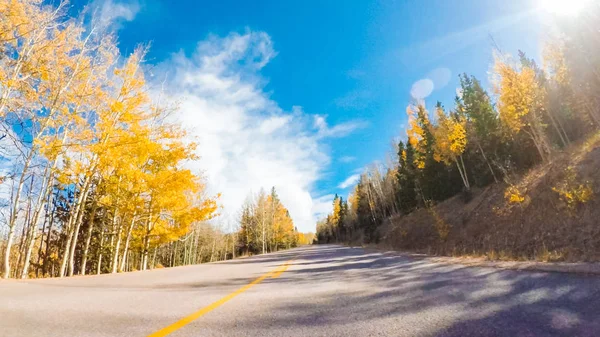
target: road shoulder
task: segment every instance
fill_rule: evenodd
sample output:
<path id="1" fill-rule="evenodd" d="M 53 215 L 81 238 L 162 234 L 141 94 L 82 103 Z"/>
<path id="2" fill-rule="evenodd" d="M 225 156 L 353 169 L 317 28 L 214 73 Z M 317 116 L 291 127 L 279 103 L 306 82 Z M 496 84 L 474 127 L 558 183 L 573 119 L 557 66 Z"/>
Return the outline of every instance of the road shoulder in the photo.
<path id="1" fill-rule="evenodd" d="M 495 261 L 489 260 L 483 257 L 460 257 L 438 256 L 416 253 L 397 251 L 386 248 L 374 246 L 362 246 L 367 251 L 377 252 L 389 255 L 408 257 L 416 259 L 423 259 L 433 263 L 454 264 L 458 264 L 470 267 L 484 267 L 513 270 L 543 271 L 544 272 L 565 273 L 596 275 L 600 275 L 600 263 L 576 262 L 578 263 L 557 262 L 521 261 Z"/>

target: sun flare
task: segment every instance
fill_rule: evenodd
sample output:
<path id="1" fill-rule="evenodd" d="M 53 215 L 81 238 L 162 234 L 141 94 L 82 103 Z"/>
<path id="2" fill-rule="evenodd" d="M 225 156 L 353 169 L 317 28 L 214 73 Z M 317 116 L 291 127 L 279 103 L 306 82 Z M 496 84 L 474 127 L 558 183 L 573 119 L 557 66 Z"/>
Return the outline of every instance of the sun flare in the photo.
<path id="1" fill-rule="evenodd" d="M 553 14 L 558 15 L 571 16 L 576 15 L 581 12 L 585 6 L 590 0 L 539 0 L 540 7 L 549 12 Z"/>

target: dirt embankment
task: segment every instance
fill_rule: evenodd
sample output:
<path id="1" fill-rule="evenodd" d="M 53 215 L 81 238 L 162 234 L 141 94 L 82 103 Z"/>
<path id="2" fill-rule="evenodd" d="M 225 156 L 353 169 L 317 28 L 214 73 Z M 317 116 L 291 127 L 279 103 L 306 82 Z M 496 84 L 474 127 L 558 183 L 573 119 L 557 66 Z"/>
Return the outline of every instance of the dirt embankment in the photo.
<path id="1" fill-rule="evenodd" d="M 496 184 L 481 190 L 473 191 L 473 198 L 466 204 L 459 195 L 428 209 L 420 209 L 408 215 L 391 217 L 382 228 L 382 245 L 387 248 L 450 256 L 484 256 L 492 260 L 526 260 L 549 261 L 600 261 L 600 136 L 596 135 L 587 141 L 557 155 L 552 162 L 538 167 L 519 179 L 513 179 L 512 184 Z"/>

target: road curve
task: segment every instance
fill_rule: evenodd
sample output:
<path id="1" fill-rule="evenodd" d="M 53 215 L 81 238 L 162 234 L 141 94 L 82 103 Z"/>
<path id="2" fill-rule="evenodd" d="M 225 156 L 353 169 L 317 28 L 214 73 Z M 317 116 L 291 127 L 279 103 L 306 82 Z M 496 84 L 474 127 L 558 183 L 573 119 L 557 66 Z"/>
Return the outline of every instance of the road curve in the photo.
<path id="1" fill-rule="evenodd" d="M 268 255 L 210 264 L 120 274 L 69 278 L 15 281 L 0 281 L 0 337 L 47 336 L 174 336 L 454 336 L 600 336 L 600 278 L 596 276 L 523 271 L 514 271 L 432 263 L 427 260 L 370 252 L 357 248 L 324 245 L 304 247 Z"/>

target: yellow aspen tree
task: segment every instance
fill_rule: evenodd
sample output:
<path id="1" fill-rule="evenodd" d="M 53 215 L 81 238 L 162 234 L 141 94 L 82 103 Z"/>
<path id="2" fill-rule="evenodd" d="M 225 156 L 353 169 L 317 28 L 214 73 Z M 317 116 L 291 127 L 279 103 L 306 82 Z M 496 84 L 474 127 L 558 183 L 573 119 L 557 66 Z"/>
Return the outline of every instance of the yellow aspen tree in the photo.
<path id="1" fill-rule="evenodd" d="M 192 223 L 209 219 L 215 213 L 216 205 L 213 199 L 205 199 L 195 204 L 197 197 L 204 191 L 204 186 L 197 176 L 193 175 L 191 171 L 180 167 L 182 161 L 194 157 L 192 145 L 183 143 L 180 139 L 182 134 L 174 128 L 169 128 L 168 134 L 164 134 L 156 144 L 149 149 L 151 162 L 145 170 L 145 175 L 147 191 L 146 221 L 142 231 L 142 251 L 140 263 L 140 269 L 145 270 L 148 265 L 148 256 L 151 245 L 156 245 L 166 241 L 172 240 L 188 232 Z"/>
<path id="2" fill-rule="evenodd" d="M 278 242 L 281 243 L 282 247 L 288 249 L 292 247 L 295 243 L 295 231 L 293 221 L 289 215 L 289 211 L 280 203 L 277 210 L 277 214 L 279 231 L 279 235 Z"/>
<path id="3" fill-rule="evenodd" d="M 63 249 L 55 247 L 56 252 L 63 252 L 58 276 L 74 275 L 77 247 L 84 246 L 79 271 L 85 273 L 90 244 L 96 225 L 100 225 L 100 243 L 109 235 L 112 248 L 110 259 L 111 271 L 125 270 L 131 243 L 143 247 L 141 261 L 146 269 L 149 248 L 186 237 L 194 225 L 211 217 L 216 211 L 216 200 L 203 197 L 204 187 L 199 176 L 181 167 L 184 161 L 197 159 L 193 156 L 194 145 L 182 141 L 185 136 L 176 126 L 164 124 L 167 109 L 161 102 L 152 104 L 141 66 L 145 52 L 143 48 L 138 49 L 119 66 L 116 61 L 120 57 L 112 35 L 67 18 L 63 2 L 53 6 L 39 0 L 0 0 L 0 125 L 20 155 L 14 162 L 15 173 L 10 176 L 14 181 L 7 219 L 9 227 L 7 244 L 4 253 L 4 277 L 17 275 L 28 277 L 31 255 L 38 236 L 38 224 L 46 204 L 50 202 L 54 188 L 63 189 L 73 196 L 69 201 L 68 213 L 61 228 L 65 237 Z M 19 252 L 19 264 L 23 269 L 11 268 L 15 228 L 22 223 L 24 227 Z M 110 220 L 110 226 L 103 225 L 104 221 L 95 222 L 96 211 L 99 207 Z M 17 121 L 27 121 L 20 135 L 12 127 Z M 82 246 L 79 238 L 84 218 L 87 222 Z M 45 246 L 48 253 L 51 229 L 49 228 Z M 102 269 L 101 252 L 96 266 L 99 273 Z M 22 216 L 25 202 L 27 215 Z M 271 239 L 276 233 L 270 229 Z"/>
<path id="4" fill-rule="evenodd" d="M 62 3 L 56 8 L 49 7 L 38 1 L 2 1 L 0 7 L 8 7 L 3 23 L 3 51 L 9 53 L 8 57 L 2 57 L 5 66 L 0 78 L 5 83 L 0 103 L 0 116 L 5 117 L 6 108 L 10 106 L 11 116 L 23 121 L 28 120 L 27 138 L 32 146 L 21 146 L 22 160 L 17 186 L 11 202 L 11 210 L 9 218 L 9 236 L 6 255 L 9 255 L 25 177 L 30 170 L 33 161 L 39 161 L 43 152 L 49 152 L 48 159 L 41 164 L 48 167 L 39 178 L 41 182 L 37 191 L 38 195 L 29 224 L 28 238 L 29 242 L 25 253 L 26 259 L 20 277 L 27 276 L 32 247 L 36 236 L 37 222 L 47 196 L 51 179 L 54 173 L 58 159 L 56 152 L 66 142 L 68 129 L 85 103 L 82 97 L 86 97 L 86 92 L 80 91 L 89 81 L 88 71 L 90 67 L 88 43 L 93 32 L 89 30 L 84 37 L 84 29 L 78 24 L 64 20 L 61 15 Z M 10 276 L 10 263 L 5 260 L 5 277 Z M 16 145 L 24 138 L 10 133 Z M 2 123 L 4 128 L 12 123 Z M 55 147 L 49 151 L 48 146 Z"/>
<path id="5" fill-rule="evenodd" d="M 44 127 L 35 139 L 32 150 L 37 150 L 39 155 L 45 159 L 47 167 L 43 176 L 36 206 L 30 225 L 30 241 L 26 253 L 26 258 L 22 272 L 22 278 L 27 277 L 30 256 L 35 241 L 38 220 L 48 196 L 51 192 L 52 182 L 58 170 L 58 164 L 68 149 L 68 144 L 76 141 L 77 130 L 86 129 L 86 113 L 94 108 L 96 103 L 93 99 L 102 85 L 102 79 L 96 75 L 105 71 L 106 58 L 104 52 L 107 47 L 111 51 L 115 46 L 92 40 L 93 29 L 84 36 L 82 27 L 70 24 L 55 35 L 53 42 L 58 44 L 49 53 L 49 59 L 39 71 L 43 72 L 42 76 L 45 80 L 39 83 L 38 92 L 46 94 L 40 97 L 40 105 L 45 107 L 48 113 Z"/>
<path id="6" fill-rule="evenodd" d="M 427 162 L 433 154 L 434 139 L 433 135 L 432 124 L 429 118 L 429 113 L 423 104 L 416 105 L 418 106 L 410 105 L 407 107 L 407 111 L 409 127 L 407 131 L 408 140 L 415 150 L 415 166 L 419 169 L 424 169 Z"/>
<path id="7" fill-rule="evenodd" d="M 418 122 L 418 114 L 417 110 L 418 108 L 413 105 L 409 105 L 406 110 L 408 117 L 408 122 L 409 126 L 406 130 L 408 140 L 418 154 L 423 151 L 423 143 L 424 139 L 423 136 L 424 130 Z M 420 169 L 424 168 L 425 164 L 423 156 L 416 156 L 415 161 L 415 166 Z"/>
<path id="8" fill-rule="evenodd" d="M 149 100 L 146 91 L 144 78 L 140 67 L 145 50 L 140 47 L 128 58 L 123 66 L 115 69 L 109 84 L 105 86 L 105 91 L 99 93 L 99 97 L 95 97 L 103 104 L 96 109 L 97 114 L 91 141 L 88 145 L 82 148 L 86 154 L 80 165 L 76 176 L 81 178 L 82 182 L 79 193 L 68 219 L 67 226 L 69 232 L 67 236 L 66 245 L 68 253 L 63 256 L 59 275 L 64 276 L 68 264 L 69 276 L 73 275 L 75 250 L 82 219 L 84 214 L 83 207 L 86 203 L 93 179 L 97 172 L 100 160 L 105 154 L 107 149 L 121 146 L 120 138 L 131 128 L 147 120 L 147 109 Z"/>
<path id="9" fill-rule="evenodd" d="M 0 4 L 0 39 L 2 56 L 0 58 L 0 84 L 2 91 L 0 98 L 0 118 L 6 122 L 9 110 L 16 117 L 15 121 L 24 120 L 28 110 L 39 108 L 30 102 L 36 101 L 33 83 L 41 79 L 40 72 L 31 72 L 44 56 L 41 52 L 42 46 L 50 42 L 45 32 L 57 17 L 41 9 L 38 3 L 33 1 L 25 2 L 2 0 Z M 13 122 L 0 123 L 5 133 L 19 151 L 22 159 L 21 168 L 18 174 L 19 180 L 16 187 L 11 196 L 8 220 L 8 235 L 6 247 L 4 254 L 4 278 L 11 277 L 11 255 L 14 232 L 19 210 L 19 206 L 27 172 L 36 152 L 32 149 L 28 151 L 21 143 L 20 135 L 15 135 L 12 129 Z"/>
<path id="10" fill-rule="evenodd" d="M 596 103 L 578 90 L 573 89 L 579 87 L 573 83 L 572 75 L 567 62 L 566 53 L 565 37 L 558 37 L 549 41 L 544 44 L 543 53 L 544 68 L 549 77 L 550 83 L 548 96 L 552 106 L 564 107 L 578 118 L 591 125 L 600 126 L 600 118 L 597 112 L 598 108 Z M 566 139 L 567 143 L 570 143 L 569 137 L 562 123 L 560 123 L 559 135 L 562 134 Z"/>
<path id="11" fill-rule="evenodd" d="M 458 115 L 448 116 L 439 104 L 436 109 L 437 121 L 437 126 L 434 130 L 434 134 L 436 139 L 435 148 L 436 160 L 443 161 L 447 164 L 454 162 L 456 165 L 466 190 L 470 190 L 470 185 L 462 155 L 466 149 L 467 143 L 466 123 Z"/>
<path id="12" fill-rule="evenodd" d="M 528 67 L 515 68 L 499 57 L 496 57 L 494 68 L 497 78 L 494 88 L 495 92 L 498 96 L 498 108 L 501 121 L 511 134 L 516 134 L 523 132 L 528 135 L 533 142 L 543 162 L 548 162 L 551 150 L 546 137 L 542 120 L 541 111 L 543 108 L 541 104 L 544 94 L 543 89 L 538 86 L 534 70 Z"/>

